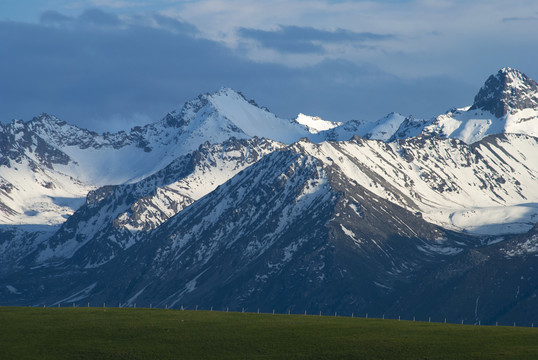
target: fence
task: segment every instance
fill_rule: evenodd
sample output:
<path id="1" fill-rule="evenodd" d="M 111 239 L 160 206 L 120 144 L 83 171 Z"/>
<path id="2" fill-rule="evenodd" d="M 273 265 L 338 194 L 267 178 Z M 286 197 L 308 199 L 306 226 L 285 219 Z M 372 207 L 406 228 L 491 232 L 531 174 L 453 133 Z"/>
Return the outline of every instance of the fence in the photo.
<path id="1" fill-rule="evenodd" d="M 463 319 L 456 320 L 445 317 L 435 317 L 432 322 L 432 316 L 420 319 L 415 316 L 406 316 L 388 317 L 384 314 L 371 316 L 367 313 L 356 314 L 356 313 L 343 314 L 336 312 L 322 312 L 324 311 L 309 312 L 305 309 L 302 313 L 292 312 L 290 308 L 283 312 L 278 312 L 273 309 L 270 311 L 260 311 L 259 307 L 254 311 L 249 311 L 245 307 L 230 310 L 230 307 L 223 307 L 220 309 L 216 309 L 212 306 L 206 309 L 199 308 L 196 304 L 190 310 L 187 306 L 181 305 L 176 307 L 167 305 L 155 306 L 151 304 L 138 308 L 143 309 L 159 309 L 185 311 L 209 311 L 258 314 L 315 316 L 361 318 L 367 319 L 390 320 L 420 322 L 454 324 L 480 326 L 501 326 L 524 327 L 529 327 L 534 328 L 534 322 L 526 323 L 518 323 L 514 321 L 506 322 L 501 322 L 497 321 L 490 323 L 484 323 L 480 320 L 470 321 L 467 322 Z M 92 305 L 90 302 L 82 304 L 74 303 L 63 303 L 63 307 L 69 307 L 78 308 L 82 307 L 107 309 L 107 303 Z M 136 304 L 118 303 L 117 306 L 108 306 L 108 308 L 137 308 Z M 62 307 L 62 303 L 55 303 L 47 307 Z M 46 303 L 41 306 L 46 309 Z"/>

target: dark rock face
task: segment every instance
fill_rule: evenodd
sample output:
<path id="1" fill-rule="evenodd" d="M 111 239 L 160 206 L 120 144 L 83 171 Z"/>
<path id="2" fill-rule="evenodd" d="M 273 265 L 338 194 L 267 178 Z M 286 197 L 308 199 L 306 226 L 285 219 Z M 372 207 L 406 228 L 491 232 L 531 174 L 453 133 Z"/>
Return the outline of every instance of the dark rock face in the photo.
<path id="1" fill-rule="evenodd" d="M 70 159 L 65 153 L 48 143 L 36 133 L 32 129 L 31 123 L 26 123 L 15 121 L 6 125 L 0 125 L 0 165 L 10 167 L 15 163 L 21 163 L 24 158 L 28 159 L 30 163 L 34 163 L 34 167 L 44 166 L 50 169 L 54 168 L 54 164 L 60 164 L 65 165 L 69 163 Z M 37 163 L 28 157 L 29 154 L 33 154 L 38 162 Z"/>
<path id="2" fill-rule="evenodd" d="M 531 109 L 538 109 L 538 86 L 536 82 L 517 70 L 508 68 L 503 68 L 495 75 L 491 75 L 487 80 L 474 99 L 474 103 L 470 110 L 480 109 L 489 111 L 499 118 L 507 114 L 512 110 Z"/>
<path id="3" fill-rule="evenodd" d="M 463 322 L 473 324 L 492 325 L 497 322 L 501 325 L 512 325 L 515 320 L 519 326 L 530 326 L 538 321 L 538 309 L 536 305 L 538 294 L 538 278 L 535 273 L 538 268 L 538 232 L 536 227 L 526 234 L 509 237 L 505 241 L 492 245 L 464 251 L 447 262 L 436 264 L 418 274 L 417 281 L 399 293 L 393 301 L 393 305 L 388 312 L 393 314 L 404 313 L 412 313 L 424 319 L 431 315 L 435 316 L 438 320 L 446 318 L 451 322 Z"/>

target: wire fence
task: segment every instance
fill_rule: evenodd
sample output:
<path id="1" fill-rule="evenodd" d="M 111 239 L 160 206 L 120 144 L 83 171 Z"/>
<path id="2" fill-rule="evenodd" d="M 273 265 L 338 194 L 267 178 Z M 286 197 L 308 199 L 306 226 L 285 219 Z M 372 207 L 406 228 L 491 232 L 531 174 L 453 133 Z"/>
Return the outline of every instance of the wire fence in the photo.
<path id="1" fill-rule="evenodd" d="M 42 308 L 52 308 L 50 307 L 64 308 L 68 307 L 77 308 L 85 307 L 90 308 L 101 308 L 105 309 L 109 308 L 156 309 L 183 311 L 210 311 L 232 313 L 264 314 L 277 315 L 291 315 L 295 316 L 300 315 L 306 316 L 329 317 L 355 318 L 385 320 L 393 320 L 441 324 L 439 323 L 479 326 L 502 326 L 534 328 L 534 322 L 499 321 L 489 322 L 483 322 L 479 319 L 475 320 L 456 319 L 447 317 L 434 317 L 400 316 L 387 316 L 384 314 L 370 314 L 366 312 L 362 313 L 348 313 L 328 312 L 319 311 L 311 312 L 305 310 L 301 312 L 292 311 L 291 308 L 284 311 L 277 311 L 273 308 L 271 312 L 266 309 L 262 311 L 258 308 L 253 310 L 244 307 L 240 308 L 221 307 L 217 308 L 211 306 L 207 308 L 203 308 L 196 305 L 190 307 L 183 305 L 176 306 L 147 304 L 143 306 L 139 306 L 135 303 L 121 303 L 113 304 L 105 302 L 101 304 L 87 302 L 83 303 L 69 302 L 71 303 L 57 303 L 50 305 L 43 304 Z"/>

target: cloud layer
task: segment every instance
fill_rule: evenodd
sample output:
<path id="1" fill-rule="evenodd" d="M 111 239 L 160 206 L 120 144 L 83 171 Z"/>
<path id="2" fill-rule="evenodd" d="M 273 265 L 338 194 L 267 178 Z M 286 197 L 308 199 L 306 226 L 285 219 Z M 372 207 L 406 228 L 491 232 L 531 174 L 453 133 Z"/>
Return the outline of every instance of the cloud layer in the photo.
<path id="1" fill-rule="evenodd" d="M 14 118 L 28 119 L 43 111 L 53 113 L 64 119 L 93 129 L 120 128 L 156 120 L 200 93 L 214 91 L 224 86 L 236 88 L 282 117 L 292 117 L 301 111 L 333 120 L 364 119 L 374 120 L 391 111 L 430 117 L 451 107 L 468 105 L 486 77 L 505 65 L 518 68 L 534 78 L 538 77 L 538 68 L 534 60 L 538 54 L 538 40 L 530 30 L 535 26 L 538 4 L 525 0 L 515 0 L 509 8 L 498 0 L 472 2 L 415 0 L 401 1 L 327 1 L 317 0 L 261 1 L 232 0 L 160 1 L 150 2 L 137 1 L 93 2 L 101 8 L 83 9 L 86 3 L 65 0 L 65 6 L 41 11 L 34 22 L 8 20 L 0 21 L 0 94 L 2 98 L 0 120 L 4 122 Z"/>
<path id="2" fill-rule="evenodd" d="M 362 46 L 366 43 L 373 43 L 389 39 L 393 39 L 395 35 L 387 34 L 376 34 L 368 32 L 359 33 L 341 29 L 330 31 L 317 29 L 310 27 L 288 26 L 280 26 L 277 30 L 271 31 L 243 28 L 238 28 L 238 33 L 240 37 L 257 41 L 264 47 L 273 49 L 279 52 L 288 53 L 325 53 L 329 50 L 323 45 L 338 44 L 351 44 L 357 46 Z"/>

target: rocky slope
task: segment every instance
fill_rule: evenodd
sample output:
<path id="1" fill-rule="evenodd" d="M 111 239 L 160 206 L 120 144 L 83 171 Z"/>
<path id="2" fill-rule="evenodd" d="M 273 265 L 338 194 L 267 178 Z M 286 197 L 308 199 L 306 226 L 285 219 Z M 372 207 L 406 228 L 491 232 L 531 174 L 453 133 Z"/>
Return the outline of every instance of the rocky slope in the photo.
<path id="1" fill-rule="evenodd" d="M 136 183 L 103 187 L 89 193 L 85 204 L 72 215 L 50 239 L 39 247 L 33 258 L 34 263 L 55 262 L 75 258 L 78 266 L 91 268 L 100 266 L 116 256 L 120 252 L 128 248 L 145 236 L 147 232 L 158 227 L 168 219 L 213 190 L 242 170 L 258 161 L 265 155 L 281 148 L 282 144 L 270 140 L 254 138 L 249 140 L 240 140 L 232 138 L 221 144 L 215 145 L 204 143 L 198 150 L 178 158 L 162 170 Z"/>

